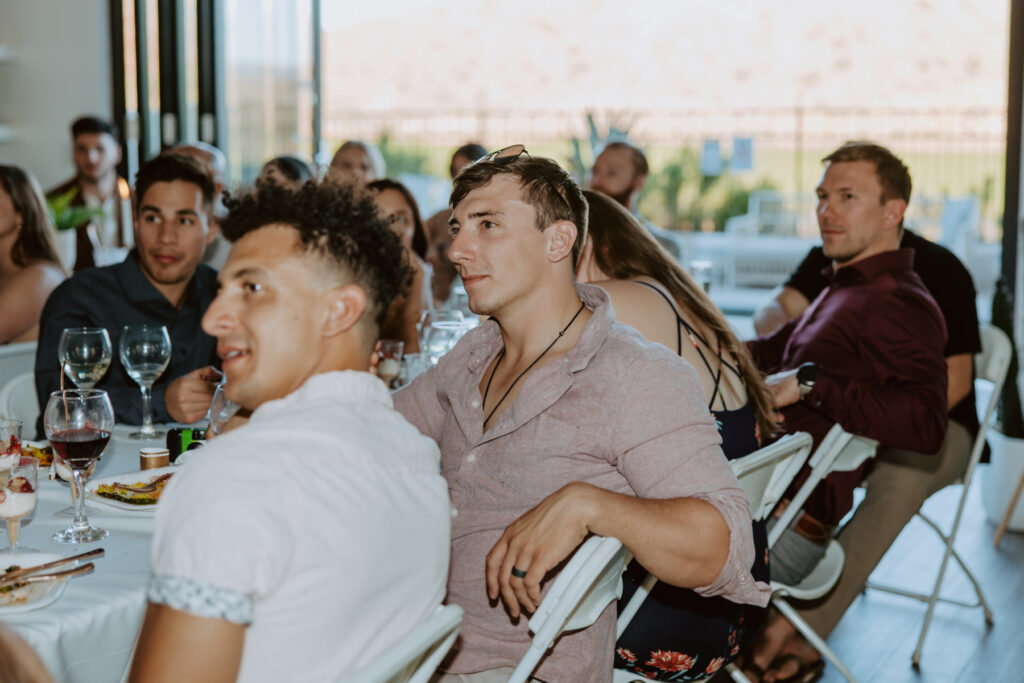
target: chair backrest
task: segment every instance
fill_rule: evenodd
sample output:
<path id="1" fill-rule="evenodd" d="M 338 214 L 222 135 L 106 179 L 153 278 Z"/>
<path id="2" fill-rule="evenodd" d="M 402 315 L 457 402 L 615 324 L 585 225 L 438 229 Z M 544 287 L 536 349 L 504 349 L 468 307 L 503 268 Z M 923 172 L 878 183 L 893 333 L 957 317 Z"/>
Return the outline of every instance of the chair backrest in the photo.
<path id="1" fill-rule="evenodd" d="M 0 345 L 0 387 L 15 377 L 27 372 L 33 371 L 37 346 L 36 341 L 11 344 Z"/>
<path id="2" fill-rule="evenodd" d="M 592 536 L 580 546 L 550 587 L 529 623 L 530 630 L 535 634 L 530 648 L 509 679 L 509 683 L 524 683 L 561 632 L 584 628 L 594 623 L 609 603 L 622 595 L 622 574 L 632 555 L 616 538 Z"/>
<path id="3" fill-rule="evenodd" d="M 379 656 L 372 665 L 342 678 L 338 683 L 426 683 L 434 673 L 455 640 L 462 622 L 463 610 L 455 605 L 441 605 L 429 620 L 417 627 L 387 651 L 386 656 Z"/>
<path id="4" fill-rule="evenodd" d="M 36 397 L 36 391 L 33 372 L 27 372 L 11 379 L 0 387 L 0 417 L 22 420 L 24 424 L 23 429 L 23 436 L 34 433 L 36 422 L 39 415 L 39 407 Z"/>
<path id="5" fill-rule="evenodd" d="M 757 520 L 765 519 L 782 497 L 792 481 L 806 461 L 813 446 L 812 437 L 804 432 L 797 432 L 783 437 L 775 442 L 743 457 L 733 460 L 730 464 L 750 502 L 752 519 Z"/>
<path id="6" fill-rule="evenodd" d="M 878 442 L 868 438 L 854 435 L 847 432 L 839 424 L 835 424 L 825 436 L 807 463 L 811 471 L 807 479 L 794 496 L 789 505 L 769 533 L 768 543 L 771 548 L 803 507 L 806 500 L 817 485 L 830 473 L 836 471 L 851 471 L 857 469 L 868 459 L 874 456 L 877 450 Z"/>
<path id="7" fill-rule="evenodd" d="M 965 489 L 970 485 L 974 469 L 980 459 L 984 447 L 987 430 L 990 424 L 1004 384 L 1012 357 L 1012 344 L 1006 334 L 993 325 L 985 325 L 980 327 L 982 350 L 974 358 L 976 381 L 988 382 L 992 384 L 991 392 L 982 414 L 979 415 L 979 429 L 973 445 L 970 458 L 962 479 Z"/>

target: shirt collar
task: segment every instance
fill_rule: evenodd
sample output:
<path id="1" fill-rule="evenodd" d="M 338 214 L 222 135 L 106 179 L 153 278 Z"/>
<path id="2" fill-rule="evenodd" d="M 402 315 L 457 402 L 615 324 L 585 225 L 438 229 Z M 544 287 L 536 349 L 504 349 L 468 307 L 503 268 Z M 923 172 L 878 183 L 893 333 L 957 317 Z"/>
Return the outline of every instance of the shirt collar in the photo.
<path id="1" fill-rule="evenodd" d="M 393 408 L 392 397 L 382 381 L 367 372 L 344 370 L 316 374 L 307 379 L 299 388 L 282 398 L 269 401 L 259 406 L 250 417 L 252 421 L 271 419 L 280 414 L 307 403 L 328 401 L 334 404 L 354 403 L 359 404 L 375 403 L 384 408 Z"/>
<path id="2" fill-rule="evenodd" d="M 566 358 L 569 372 L 577 372 L 585 368 L 607 338 L 610 328 L 615 316 L 608 294 L 598 286 L 576 282 L 575 286 L 578 295 L 586 307 L 591 310 L 592 314 L 574 348 L 567 353 Z M 502 346 L 500 325 L 493 319 L 488 319 L 466 334 L 458 344 L 465 348 L 465 365 L 475 374 L 479 375 L 498 352 Z M 452 371 L 456 371 L 463 363 L 451 363 Z M 459 354 L 453 350 L 454 357 L 462 357 L 461 348 Z"/>
<path id="3" fill-rule="evenodd" d="M 833 284 L 838 286 L 871 280 L 883 274 L 900 270 L 913 270 L 915 250 L 911 248 L 902 248 L 879 253 L 834 271 L 831 265 L 828 270 L 828 274 Z"/>

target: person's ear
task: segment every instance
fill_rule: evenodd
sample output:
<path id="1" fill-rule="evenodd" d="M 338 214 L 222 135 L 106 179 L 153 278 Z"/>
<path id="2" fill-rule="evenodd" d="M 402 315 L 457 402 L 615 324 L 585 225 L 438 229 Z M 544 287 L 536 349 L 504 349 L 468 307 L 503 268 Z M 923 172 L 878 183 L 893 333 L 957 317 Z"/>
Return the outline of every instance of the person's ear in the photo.
<path id="1" fill-rule="evenodd" d="M 207 234 L 205 239 L 205 243 L 208 247 L 215 239 L 220 230 L 219 221 L 216 216 L 211 213 L 208 218 Z"/>
<path id="2" fill-rule="evenodd" d="M 632 192 L 639 192 L 643 187 L 645 183 L 646 179 L 646 175 L 637 173 L 635 177 L 632 186 Z"/>
<path id="3" fill-rule="evenodd" d="M 568 220 L 560 220 L 550 226 L 550 234 L 548 239 L 547 254 L 550 261 L 554 263 L 560 262 L 566 258 L 571 258 L 573 248 L 578 233 L 576 225 L 572 222 Z"/>
<path id="4" fill-rule="evenodd" d="M 365 291 L 357 285 L 350 284 L 333 288 L 324 294 L 328 298 L 323 330 L 323 336 L 328 337 L 336 336 L 352 329 L 361 319 L 366 309 L 367 299 Z"/>
<path id="5" fill-rule="evenodd" d="M 890 199 L 885 202 L 884 207 L 884 214 L 887 225 L 894 227 L 898 227 L 903 218 L 907 208 L 907 202 L 902 199 Z"/>

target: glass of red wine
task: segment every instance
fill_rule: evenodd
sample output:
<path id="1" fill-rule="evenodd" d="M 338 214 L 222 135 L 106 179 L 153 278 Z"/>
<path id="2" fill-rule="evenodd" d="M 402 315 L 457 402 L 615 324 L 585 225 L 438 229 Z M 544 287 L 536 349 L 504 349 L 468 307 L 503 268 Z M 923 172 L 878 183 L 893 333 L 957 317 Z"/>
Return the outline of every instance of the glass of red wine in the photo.
<path id="1" fill-rule="evenodd" d="M 108 531 L 96 528 L 89 523 L 85 510 L 85 488 L 91 466 L 97 460 L 110 439 L 114 424 L 114 415 L 112 405 L 106 392 L 92 389 L 55 391 L 50 395 L 43 417 L 45 433 L 58 459 L 71 470 L 79 495 L 74 498 L 75 518 L 71 525 L 63 531 L 54 534 L 53 540 L 62 543 L 85 543 L 99 540 L 109 535 Z"/>

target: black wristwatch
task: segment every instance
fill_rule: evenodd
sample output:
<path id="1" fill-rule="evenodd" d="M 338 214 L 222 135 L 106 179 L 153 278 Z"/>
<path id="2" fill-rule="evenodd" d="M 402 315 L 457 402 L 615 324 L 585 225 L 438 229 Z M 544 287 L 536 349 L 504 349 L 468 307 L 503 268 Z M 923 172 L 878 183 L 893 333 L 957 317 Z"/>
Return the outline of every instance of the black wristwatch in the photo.
<path id="1" fill-rule="evenodd" d="M 803 364 L 797 369 L 796 376 L 801 400 L 813 390 L 818 372 L 818 368 L 817 363 L 809 362 Z"/>

